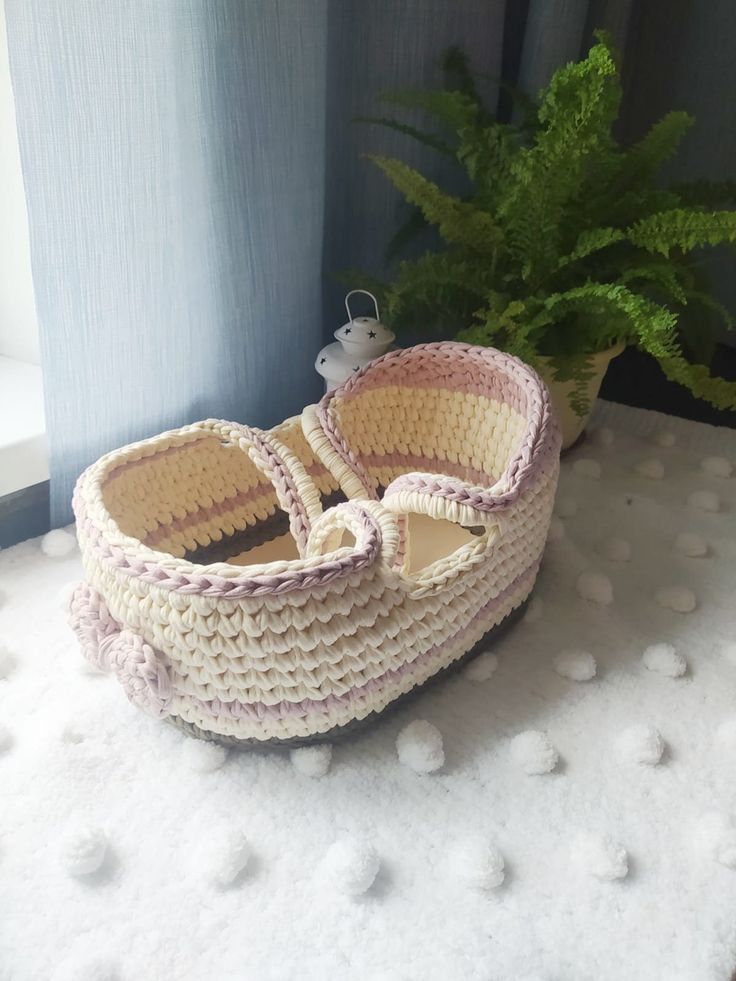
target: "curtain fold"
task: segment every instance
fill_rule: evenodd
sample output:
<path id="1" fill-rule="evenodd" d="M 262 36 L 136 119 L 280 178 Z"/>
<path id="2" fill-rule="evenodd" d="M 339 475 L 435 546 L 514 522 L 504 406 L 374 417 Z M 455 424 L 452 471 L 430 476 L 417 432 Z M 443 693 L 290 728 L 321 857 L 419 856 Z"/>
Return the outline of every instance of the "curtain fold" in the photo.
<path id="1" fill-rule="evenodd" d="M 267 424 L 296 411 L 320 393 L 310 365 L 322 338 L 321 263 L 325 172 L 326 0 L 310 0 L 309 6 L 282 0 L 267 3 L 237 0 L 99 0 L 69 4 L 48 0 L 7 0 L 7 27 L 31 236 L 32 263 L 40 326 L 50 449 L 53 525 L 70 520 L 71 487 L 80 471 L 102 453 L 128 441 L 209 415 Z"/>
<path id="2" fill-rule="evenodd" d="M 267 426 L 296 411 L 321 393 L 312 360 L 325 337 L 341 323 L 343 287 L 331 277 L 349 265 L 380 272 L 384 249 L 403 208 L 389 182 L 360 153 L 395 153 L 437 175 L 442 162 L 401 135 L 351 123 L 355 116 L 380 112 L 375 95 L 385 89 L 441 83 L 438 58 L 451 45 L 461 45 L 487 77 L 481 83 L 492 105 L 497 93 L 497 77 L 521 60 L 520 85 L 535 93 L 559 63 L 577 57 L 599 14 L 624 31 L 628 0 L 438 0 L 78 0 L 6 0 L 7 31 L 30 229 L 51 452 L 52 523 L 69 521 L 72 485 L 81 470 L 108 449 L 202 417 L 219 416 Z M 513 39 L 513 57 L 504 56 L 504 30 L 526 33 Z"/>

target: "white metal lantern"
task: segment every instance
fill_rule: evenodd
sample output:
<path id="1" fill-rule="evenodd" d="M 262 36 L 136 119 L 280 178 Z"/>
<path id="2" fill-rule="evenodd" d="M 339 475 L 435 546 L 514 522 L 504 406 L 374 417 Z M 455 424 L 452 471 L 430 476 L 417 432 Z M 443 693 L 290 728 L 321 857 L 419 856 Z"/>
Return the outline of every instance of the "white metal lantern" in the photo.
<path id="1" fill-rule="evenodd" d="M 365 290 L 357 289 L 349 292 L 344 299 L 349 321 L 333 333 L 336 341 L 323 348 L 319 353 L 315 362 L 315 369 L 325 380 L 326 392 L 344 383 L 351 375 L 370 362 L 388 351 L 395 339 L 395 334 L 380 322 L 377 300 L 373 294 Z M 349 300 L 355 293 L 361 293 L 370 297 L 373 302 L 376 313 L 375 317 L 353 317 L 350 309 Z"/>

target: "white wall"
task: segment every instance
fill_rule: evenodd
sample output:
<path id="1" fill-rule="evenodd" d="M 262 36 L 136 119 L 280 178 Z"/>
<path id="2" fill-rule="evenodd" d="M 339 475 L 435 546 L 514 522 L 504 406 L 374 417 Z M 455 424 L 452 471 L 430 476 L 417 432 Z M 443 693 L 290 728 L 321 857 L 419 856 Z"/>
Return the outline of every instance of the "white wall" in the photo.
<path id="1" fill-rule="evenodd" d="M 0 355 L 39 364 L 38 332 L 32 280 L 26 207 L 17 136 L 14 102 L 9 69 L 4 2 L 0 0 Z"/>

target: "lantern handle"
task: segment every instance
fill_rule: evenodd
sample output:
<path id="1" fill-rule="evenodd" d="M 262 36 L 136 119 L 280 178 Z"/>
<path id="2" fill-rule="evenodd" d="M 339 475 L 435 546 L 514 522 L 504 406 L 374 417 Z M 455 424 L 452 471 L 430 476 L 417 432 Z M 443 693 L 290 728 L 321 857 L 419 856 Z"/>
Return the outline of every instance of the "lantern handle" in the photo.
<path id="1" fill-rule="evenodd" d="M 379 307 L 375 296 L 370 292 L 364 289 L 355 289 L 348 292 L 345 297 L 345 304 L 350 322 L 354 319 L 349 306 L 349 298 L 357 293 L 361 293 L 370 297 L 373 302 L 376 314 L 376 320 L 380 321 Z"/>

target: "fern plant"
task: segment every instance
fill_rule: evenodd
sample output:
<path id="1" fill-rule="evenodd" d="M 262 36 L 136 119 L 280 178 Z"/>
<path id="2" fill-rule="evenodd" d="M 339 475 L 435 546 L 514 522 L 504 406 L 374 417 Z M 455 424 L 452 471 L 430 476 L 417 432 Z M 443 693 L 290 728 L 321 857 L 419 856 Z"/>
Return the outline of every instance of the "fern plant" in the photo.
<path id="1" fill-rule="evenodd" d="M 394 236 L 393 248 L 400 246 L 424 222 L 436 227 L 441 244 L 438 249 L 399 263 L 390 282 L 361 280 L 381 295 L 387 319 L 396 330 L 444 333 L 475 344 L 497 346 L 533 364 L 548 357 L 557 380 L 575 380 L 572 408 L 584 415 L 590 355 L 620 343 L 637 346 L 655 357 L 668 377 L 717 407 L 736 409 L 736 385 L 710 375 L 697 334 L 687 334 L 686 326 L 717 314 L 730 327 L 732 318 L 709 294 L 698 258 L 700 247 L 736 242 L 736 212 L 722 208 L 736 199 L 736 184 L 700 182 L 663 187 L 657 180 L 661 165 L 671 157 L 694 120 L 684 112 L 671 112 L 658 121 L 640 142 L 624 149 L 611 134 L 622 100 L 617 56 L 601 33 L 584 60 L 558 69 L 536 104 L 525 99 L 523 124 L 501 124 L 483 105 L 464 57 L 457 51 L 449 56 L 456 84 L 436 91 L 393 92 L 381 98 L 395 107 L 425 111 L 444 129 L 430 133 L 388 117 L 363 119 L 401 131 L 456 162 L 467 188 L 466 194 L 453 194 L 397 158 L 369 156 L 415 209 L 407 225 Z"/>

